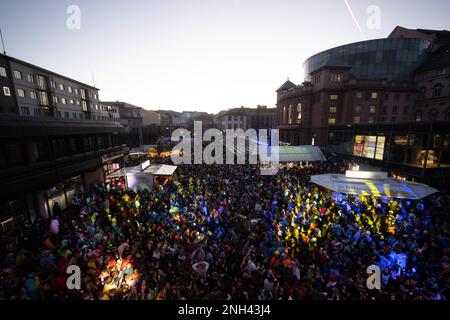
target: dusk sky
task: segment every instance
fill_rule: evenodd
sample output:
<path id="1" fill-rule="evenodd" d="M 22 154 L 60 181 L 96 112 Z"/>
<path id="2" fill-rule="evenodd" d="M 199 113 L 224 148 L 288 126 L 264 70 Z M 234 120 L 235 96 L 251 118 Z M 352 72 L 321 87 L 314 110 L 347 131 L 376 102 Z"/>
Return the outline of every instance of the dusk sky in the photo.
<path id="1" fill-rule="evenodd" d="M 302 62 L 311 55 L 328 48 L 357 41 L 386 37 L 396 25 L 412 28 L 450 29 L 450 0 L 413 1 L 409 0 L 348 0 L 354 20 L 344 0 L 323 0 L 319 1 L 291 0 L 142 0 L 115 1 L 99 0 L 42 0 L 38 1 L 0 0 L 0 26 L 3 32 L 7 53 L 12 56 L 90 84 L 93 74 L 102 100 L 121 100 L 149 109 L 194 110 L 212 112 L 239 106 L 254 107 L 259 104 L 274 106 L 276 102 L 275 90 L 289 77 L 295 84 L 303 81 Z M 65 12 L 69 5 L 78 5 L 81 11 L 80 29 L 70 30 L 65 24 L 70 15 Z M 379 29 L 367 28 L 367 21 L 371 15 L 365 12 L 370 5 L 379 6 L 381 17 Z"/>

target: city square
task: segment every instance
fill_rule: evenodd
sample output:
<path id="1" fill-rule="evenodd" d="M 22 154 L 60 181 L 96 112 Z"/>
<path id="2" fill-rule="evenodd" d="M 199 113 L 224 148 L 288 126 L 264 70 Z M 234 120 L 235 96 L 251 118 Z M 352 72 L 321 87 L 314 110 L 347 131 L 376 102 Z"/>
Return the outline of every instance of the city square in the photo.
<path id="1" fill-rule="evenodd" d="M 272 60 L 267 57 L 267 73 L 238 71 L 250 65 L 265 69 L 238 31 L 221 20 L 232 16 L 258 45 L 262 31 L 252 29 L 246 19 L 258 20 L 249 10 L 260 8 L 259 14 L 268 13 L 274 4 L 215 3 L 211 4 L 133 2 L 126 4 L 113 3 L 105 16 L 129 22 L 125 44 L 100 54 L 76 49 L 77 59 L 72 59 L 70 49 L 48 50 L 49 61 L 22 40 L 20 27 L 1 10 L 2 52 L 0 58 L 0 300 L 138 301 L 184 301 L 174 309 L 181 315 L 213 316 L 219 310 L 206 305 L 190 305 L 190 301 L 258 301 L 256 306 L 223 304 L 229 314 L 270 315 L 269 303 L 280 301 L 447 301 L 449 296 L 450 58 L 450 31 L 440 11 L 428 12 L 423 21 L 413 21 L 404 13 L 381 24 L 386 1 L 357 10 L 347 0 L 330 5 L 349 19 L 348 26 L 341 26 L 342 38 L 321 40 L 302 51 L 303 62 L 290 61 L 298 70 L 289 71 L 277 45 Z M 94 27 L 91 14 L 100 4 L 52 5 L 43 1 L 49 20 L 58 22 L 51 12 L 62 9 L 63 31 L 48 31 L 49 37 L 61 32 L 61 43 L 108 46 L 108 41 L 97 44 L 85 32 L 110 36 L 115 31 Z M 220 43 L 244 48 L 240 57 L 229 58 L 239 64 L 228 74 L 228 64 L 218 66 L 224 76 L 210 68 L 211 59 L 222 56 Z M 171 24 L 161 18 L 173 19 L 165 10 L 179 12 L 193 19 Z M 179 69 L 183 85 L 162 80 Z M 358 23 L 356 14 L 367 7 L 367 29 Z M 154 40 L 149 47 L 134 38 L 133 30 Z M 275 10 L 282 18 L 295 17 L 295 12 L 284 7 Z M 0 5 L 21 17 L 13 2 Z M 219 90 L 210 76 L 225 82 Z M 158 11 L 149 23 L 143 14 Z M 414 12 L 418 12 L 421 4 L 413 1 Z M 286 1 L 285 5 L 297 7 L 296 1 Z M 198 40 L 195 35 L 201 34 L 209 41 Z M 251 74 L 255 88 L 247 81 Z M 204 44 L 211 52 L 199 50 Z"/>

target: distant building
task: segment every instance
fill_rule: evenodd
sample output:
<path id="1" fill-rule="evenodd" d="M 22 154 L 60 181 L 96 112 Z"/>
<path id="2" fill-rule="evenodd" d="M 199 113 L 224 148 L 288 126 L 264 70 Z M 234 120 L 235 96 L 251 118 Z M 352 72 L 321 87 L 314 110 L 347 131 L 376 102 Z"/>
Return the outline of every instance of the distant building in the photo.
<path id="1" fill-rule="evenodd" d="M 275 128 L 276 114 L 276 108 L 269 108 L 265 106 L 258 105 L 256 109 L 249 108 L 247 114 L 247 122 L 250 128 L 257 130 L 262 129 L 271 129 Z"/>
<path id="2" fill-rule="evenodd" d="M 218 128 L 222 130 L 231 129 L 243 129 L 244 131 L 251 128 L 256 130 L 263 129 L 273 129 L 275 124 L 275 120 L 276 108 L 268 108 L 265 106 L 259 106 L 256 108 L 247 108 L 243 107 L 239 108 L 235 108 L 219 112 L 215 117 L 215 121 Z"/>
<path id="3" fill-rule="evenodd" d="M 172 117 L 169 115 L 165 113 L 158 112 L 160 116 L 161 122 L 161 126 L 171 126 L 172 124 Z"/>
<path id="4" fill-rule="evenodd" d="M 154 125 L 156 126 L 160 126 L 161 124 L 161 115 L 155 111 L 143 109 L 143 122 L 144 126 Z"/>
<path id="5" fill-rule="evenodd" d="M 180 115 L 180 113 L 175 111 L 169 110 L 157 110 L 156 112 L 160 114 L 161 120 L 161 126 L 166 126 L 168 127 L 175 126 L 179 125 L 180 121 L 179 119 Z"/>
<path id="6" fill-rule="evenodd" d="M 165 127 L 176 128 L 185 128 L 190 130 L 194 128 L 193 127 L 194 121 L 201 121 L 204 128 L 208 128 L 213 127 L 214 123 L 214 116 L 206 112 L 190 111 L 177 112 L 170 110 L 159 110 L 157 111 L 161 116 L 161 126 Z"/>
<path id="7" fill-rule="evenodd" d="M 118 109 L 120 117 L 120 122 L 125 128 L 126 134 L 122 142 L 131 146 L 135 146 L 155 143 L 159 134 L 159 128 L 161 124 L 161 115 L 157 112 L 149 110 L 124 102 L 117 101 L 115 102 L 111 101 L 101 102 L 107 106 L 111 106 Z"/>

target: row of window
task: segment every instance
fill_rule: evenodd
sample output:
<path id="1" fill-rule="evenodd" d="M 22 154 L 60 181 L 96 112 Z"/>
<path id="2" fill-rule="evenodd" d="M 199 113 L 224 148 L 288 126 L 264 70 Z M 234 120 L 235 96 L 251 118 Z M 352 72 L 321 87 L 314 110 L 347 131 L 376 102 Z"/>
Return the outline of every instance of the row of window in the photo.
<path id="1" fill-rule="evenodd" d="M 369 107 L 369 113 L 373 114 L 376 113 L 376 106 L 372 105 L 370 106 Z M 335 106 L 330 106 L 329 109 L 329 113 L 336 113 L 337 111 L 337 107 Z M 360 105 L 356 105 L 355 108 L 355 113 L 357 114 L 361 113 L 361 109 L 362 109 Z"/>
<path id="2" fill-rule="evenodd" d="M 343 78 L 342 75 L 343 74 L 337 73 L 331 73 L 330 77 L 330 81 L 333 82 L 341 82 Z"/>
<path id="3" fill-rule="evenodd" d="M 378 99 L 379 95 L 378 92 L 369 92 L 367 93 L 366 94 L 366 99 L 369 100 L 371 99 L 374 100 Z M 356 99 L 363 99 L 364 93 L 360 91 L 357 91 L 355 95 Z M 335 94 L 331 94 L 329 97 L 330 100 L 337 100 L 339 99 L 339 95 Z M 314 96 L 314 103 L 316 103 L 320 102 L 320 94 Z M 341 81 L 341 78 L 337 76 L 336 77 L 334 81 Z M 320 81 L 320 80 L 321 79 L 317 80 Z M 409 100 L 409 95 L 408 98 Z"/>
<path id="4" fill-rule="evenodd" d="M 426 119 L 431 121 L 433 120 L 436 120 L 438 115 L 438 111 L 435 109 L 431 109 L 427 114 L 428 118 Z M 415 114 L 415 121 L 421 121 L 425 120 L 424 116 L 424 112 L 421 110 L 417 110 Z M 448 108 L 444 111 L 444 115 L 443 119 L 447 121 L 449 121 L 450 119 L 450 108 Z"/>
<path id="5" fill-rule="evenodd" d="M 331 73 L 330 76 L 330 81 L 333 82 L 341 82 L 343 79 L 343 75 L 340 73 Z M 316 84 L 320 83 L 321 78 L 321 74 L 319 73 L 314 76 L 314 83 Z"/>
<path id="6" fill-rule="evenodd" d="M 56 82 L 52 81 L 50 81 L 50 84 L 53 89 L 55 89 L 58 87 L 58 89 L 61 91 L 66 91 L 70 93 L 73 93 L 77 95 L 80 95 L 83 100 L 86 100 L 86 90 L 82 89 L 79 90 L 70 86 L 67 86 L 61 83 L 58 84 L 58 86 L 57 85 Z M 96 100 L 98 99 L 97 94 L 93 94 L 93 98 Z"/>
<path id="7" fill-rule="evenodd" d="M 84 111 L 87 111 L 87 105 L 86 101 L 82 100 L 82 101 L 75 99 L 66 99 L 65 97 L 61 97 L 53 96 L 53 102 L 56 103 L 60 103 L 66 105 L 66 104 L 73 105 L 80 105 L 82 102 L 83 106 L 86 106 L 86 110 Z"/>
<path id="8" fill-rule="evenodd" d="M 427 120 L 428 120 L 432 121 L 437 119 L 438 111 L 435 109 L 428 111 L 428 116 Z M 423 116 L 423 112 L 420 110 L 418 110 L 415 115 L 415 121 L 421 121 L 425 120 Z M 444 120 L 450 120 L 450 108 L 448 108 L 444 113 Z M 336 123 L 336 119 L 335 115 L 330 115 L 328 123 L 330 124 L 334 124 Z M 360 123 L 361 121 L 361 116 L 359 115 L 355 115 L 353 121 L 355 123 Z M 369 116 L 368 121 L 368 123 L 373 123 L 375 119 L 373 116 Z M 398 117 L 394 116 L 392 117 L 391 118 L 391 122 L 396 122 Z M 380 120 L 383 122 L 387 120 L 383 116 Z M 403 117 L 402 120 L 407 120 L 407 117 Z M 330 112 L 331 114 L 331 109 Z"/>
<path id="9" fill-rule="evenodd" d="M 58 84 L 54 81 L 50 81 L 51 87 L 55 89 L 58 88 L 62 91 L 66 91 L 70 93 L 73 93 L 77 95 L 81 95 L 82 99 L 86 99 L 86 90 L 82 89 L 74 88 L 71 86 L 67 86 L 61 83 Z M 36 81 L 40 89 L 45 89 L 45 77 L 38 75 L 36 77 Z M 13 74 L 16 79 L 23 80 L 23 76 L 22 72 L 17 70 L 13 70 Z M 27 80 L 31 83 L 35 83 L 35 77 L 31 74 L 27 74 Z M 6 70 L 4 67 L 0 67 L 0 76 L 7 77 Z M 93 94 L 93 98 L 97 101 L 97 94 Z"/>
<path id="10" fill-rule="evenodd" d="M 53 102 L 56 103 L 60 103 L 64 105 L 68 104 L 73 105 L 82 105 L 83 111 L 88 111 L 87 102 L 83 100 L 66 99 L 65 97 L 61 97 L 53 96 Z M 48 106 L 48 99 L 47 94 L 45 91 L 41 91 L 40 90 L 39 95 L 41 101 L 41 105 Z M 18 87 L 17 91 L 17 95 L 20 97 L 24 98 L 26 97 L 26 93 L 24 89 Z M 30 90 L 29 95 L 31 99 L 35 100 L 39 97 L 35 91 L 31 91 Z M 3 88 L 4 92 L 5 97 L 6 96 L 11 96 L 9 87 L 5 87 Z"/>
<path id="11" fill-rule="evenodd" d="M 239 121 L 243 120 L 247 117 L 246 116 L 242 116 L 227 115 L 229 116 L 225 116 L 225 121 L 236 121 L 234 120 Z"/>
<path id="12" fill-rule="evenodd" d="M 88 111 L 87 102 L 83 100 L 82 101 L 75 99 L 66 99 L 65 97 L 61 97 L 53 96 L 53 103 L 60 103 L 64 105 L 68 104 L 71 105 L 82 105 L 83 111 Z M 99 105 L 95 104 L 95 109 L 101 111 L 110 111 L 114 113 L 118 114 L 118 109 L 103 105 Z M 48 100 L 46 92 L 39 92 L 42 96 L 41 101 L 43 105 L 48 106 Z M 24 89 L 18 88 L 17 93 L 18 96 L 24 98 L 26 97 L 26 93 Z M 5 96 L 11 96 L 10 88 L 5 86 L 3 90 Z M 35 91 L 30 91 L 30 99 L 36 100 L 38 96 Z"/>
<path id="13" fill-rule="evenodd" d="M 368 96 L 368 98 L 373 99 L 377 99 L 378 97 L 378 93 L 376 92 L 371 92 Z M 329 97 L 330 100 L 337 100 L 339 99 L 339 95 L 335 94 L 331 94 Z M 362 99 L 363 97 L 363 92 L 356 92 L 356 98 L 358 99 Z"/>
<path id="14" fill-rule="evenodd" d="M 118 114 L 119 113 L 117 108 L 114 108 L 110 106 L 104 105 L 99 105 L 95 104 L 95 109 L 101 111 L 106 111 Z"/>
<path id="15" fill-rule="evenodd" d="M 336 115 L 330 115 L 328 119 L 328 124 L 335 124 L 336 122 Z M 352 122 L 357 124 L 361 122 L 361 116 L 359 115 L 355 115 Z M 369 116 L 368 119 L 368 123 L 374 123 L 375 121 L 375 117 L 373 116 Z"/>
<path id="16" fill-rule="evenodd" d="M 87 114 L 75 112 L 71 112 L 65 111 L 66 112 L 58 111 L 57 110 L 57 114 L 56 114 L 58 118 L 75 119 L 90 119 L 89 115 Z M 49 109 L 47 108 L 32 108 L 34 117 L 35 116 L 42 117 L 51 117 L 51 113 Z M 101 120 L 105 121 L 112 120 L 116 121 L 118 118 L 113 119 L 112 117 L 99 115 L 93 115 L 93 120 Z M 20 109 L 21 115 L 26 116 L 30 116 L 30 108 L 28 107 L 22 106 Z"/>
<path id="17" fill-rule="evenodd" d="M 367 94 L 367 98 L 374 99 L 378 99 L 378 93 L 376 92 L 371 92 Z M 355 95 L 357 99 L 362 99 L 363 97 L 363 92 L 358 91 Z"/>
<path id="18" fill-rule="evenodd" d="M 376 113 L 376 106 L 371 105 L 370 107 L 369 105 L 369 113 L 373 114 Z"/>
<path id="19" fill-rule="evenodd" d="M 279 116 L 281 123 L 293 124 L 292 111 L 292 105 L 289 105 L 289 108 L 283 107 L 282 112 Z M 437 120 L 438 111 L 434 109 L 430 111 L 429 110 L 427 120 L 423 116 L 423 112 L 420 110 L 417 111 L 415 115 L 415 121 L 430 120 Z M 329 124 L 333 124 L 336 123 L 337 106 L 329 106 Z M 356 105 L 355 110 L 354 123 L 360 123 L 361 119 L 361 105 Z M 392 114 L 391 121 L 395 123 L 397 117 L 393 115 L 398 115 L 399 109 L 398 105 L 392 108 Z M 301 119 L 301 104 L 299 104 L 297 110 L 297 123 L 300 123 Z M 450 107 L 444 113 L 443 120 L 450 120 Z M 407 117 L 404 116 L 407 115 L 409 110 L 409 106 L 405 106 L 403 112 L 404 118 L 402 119 L 407 120 Z M 373 105 L 369 107 L 369 114 L 375 114 L 377 109 Z M 372 116 L 369 116 L 368 121 L 369 123 L 373 123 L 376 117 Z M 385 105 L 383 108 L 383 114 L 387 114 L 387 108 Z M 385 121 L 386 117 L 382 117 L 380 121 Z"/>
<path id="20" fill-rule="evenodd" d="M 37 92 L 31 91 L 30 94 L 30 98 L 35 100 L 39 98 L 40 102 L 41 105 L 45 106 L 49 106 L 48 97 L 46 92 L 45 91 L 41 91 Z M 9 87 L 5 86 L 3 86 L 3 92 L 4 96 L 11 96 L 11 92 Z M 20 97 L 25 97 L 25 92 L 24 90 L 19 88 L 18 90 L 17 88 L 17 95 Z"/>
<path id="21" fill-rule="evenodd" d="M 432 98 L 438 98 L 442 96 L 444 86 L 441 84 L 436 84 L 432 89 Z M 418 100 L 423 100 L 427 98 L 427 88 L 425 87 L 421 87 L 419 90 L 418 96 Z"/>
<path id="22" fill-rule="evenodd" d="M 291 105 L 290 104 L 287 110 L 285 105 L 281 111 L 281 114 L 279 114 L 279 118 L 283 124 L 284 123 L 293 124 L 293 106 Z M 302 115 L 302 104 L 298 103 L 296 110 L 297 115 L 296 116 L 296 123 L 299 124 L 301 123 Z M 288 111 L 288 113 L 285 112 Z"/>
<path id="23" fill-rule="evenodd" d="M 372 100 L 378 99 L 378 95 L 379 96 L 377 92 L 371 92 L 367 94 L 367 98 L 370 99 L 374 99 Z M 339 99 L 339 95 L 335 94 L 330 94 L 329 96 L 329 100 L 337 100 Z M 356 92 L 355 96 L 356 96 L 357 99 L 363 99 L 363 92 Z M 316 103 L 320 102 L 320 95 L 318 95 L 313 98 L 315 98 L 314 103 Z M 399 100 L 400 98 L 400 94 L 395 94 L 394 97 L 395 100 Z M 386 93 L 385 96 L 385 100 L 388 100 L 389 98 L 389 94 Z M 409 100 L 410 96 L 408 95 L 407 94 L 406 99 Z"/>

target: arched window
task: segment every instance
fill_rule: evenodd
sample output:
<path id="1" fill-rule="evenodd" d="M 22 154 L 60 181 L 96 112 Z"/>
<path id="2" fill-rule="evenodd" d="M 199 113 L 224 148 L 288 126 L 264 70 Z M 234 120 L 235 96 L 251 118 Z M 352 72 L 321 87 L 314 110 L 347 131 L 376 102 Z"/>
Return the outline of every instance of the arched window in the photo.
<path id="1" fill-rule="evenodd" d="M 419 110 L 415 113 L 415 121 L 422 121 L 422 112 L 423 111 Z"/>
<path id="2" fill-rule="evenodd" d="M 425 87 L 421 87 L 419 90 L 418 96 L 418 100 L 422 100 L 425 99 L 426 95 L 426 89 Z"/>
<path id="3" fill-rule="evenodd" d="M 301 123 L 302 117 L 302 104 L 300 103 L 298 103 L 297 108 L 297 123 Z"/>
<path id="4" fill-rule="evenodd" d="M 439 97 L 441 96 L 442 88 L 443 88 L 442 84 L 438 84 L 433 87 L 433 96 L 434 98 Z"/>
<path id="5" fill-rule="evenodd" d="M 279 107 L 278 106 L 277 119 L 278 124 L 282 124 L 282 109 L 283 108 Z"/>
<path id="6" fill-rule="evenodd" d="M 283 106 L 282 122 L 284 125 L 286 122 L 286 106 Z"/>
<path id="7" fill-rule="evenodd" d="M 293 120 L 291 119 L 293 118 L 292 113 L 293 115 L 292 105 L 289 105 L 288 112 L 289 112 L 288 115 L 289 116 L 288 119 L 288 123 L 291 124 L 292 124 Z"/>
<path id="8" fill-rule="evenodd" d="M 428 116 L 429 118 L 429 120 L 436 120 L 437 116 L 437 111 L 436 109 L 432 109 L 432 111 L 431 109 Z"/>

